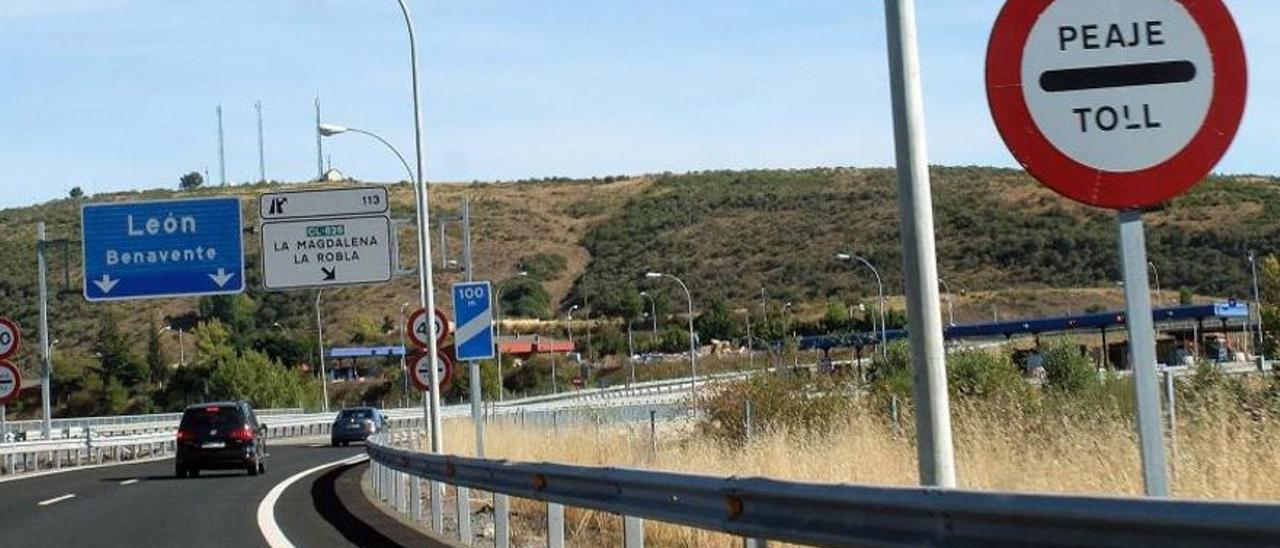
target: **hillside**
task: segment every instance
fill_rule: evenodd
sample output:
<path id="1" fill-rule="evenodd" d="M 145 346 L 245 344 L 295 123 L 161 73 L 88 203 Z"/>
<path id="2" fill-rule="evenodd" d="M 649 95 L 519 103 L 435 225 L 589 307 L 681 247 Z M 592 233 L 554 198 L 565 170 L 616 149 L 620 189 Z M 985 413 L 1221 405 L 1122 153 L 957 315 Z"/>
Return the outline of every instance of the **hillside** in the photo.
<path id="1" fill-rule="evenodd" d="M 665 311 L 684 308 L 677 289 L 638 281 L 647 269 L 662 270 L 684 278 L 700 305 L 724 298 L 731 308 L 757 304 L 763 286 L 771 303 L 793 301 L 800 317 L 819 317 L 829 300 L 866 301 L 876 293 L 873 277 L 832 257 L 842 249 L 861 253 L 880 268 L 889 294 L 900 295 L 902 282 L 894 175 L 891 170 L 842 168 L 787 171 L 712 172 L 586 181 L 563 180 L 432 186 L 433 215 L 455 213 L 464 195 L 472 202 L 477 277 L 504 281 L 533 260 L 563 265 L 540 276 L 554 306 L 582 305 L 585 296 L 597 315 L 641 310 L 640 289 L 653 289 Z M 1004 318 L 1055 310 L 1118 306 L 1114 214 L 1075 205 L 1040 187 L 1019 171 L 957 166 L 933 169 L 933 178 L 940 273 L 957 293 L 958 320 L 991 317 L 993 305 Z M 1169 302 L 1180 288 L 1211 296 L 1246 296 L 1248 283 L 1247 249 L 1270 253 L 1280 242 L 1280 186 L 1276 178 L 1213 178 L 1191 193 L 1148 215 L 1150 252 Z M 148 325 L 190 328 L 199 318 L 199 300 L 185 299 L 90 305 L 79 298 L 79 248 L 50 248 L 50 285 L 60 293 L 50 302 L 52 336 L 60 341 L 56 351 L 87 358 L 101 318 L 114 313 L 140 349 Z M 16 317 L 33 340 L 38 317 L 34 233 L 36 219 L 46 220 L 50 239 L 79 239 L 78 201 L 68 199 L 0 211 L 0 314 Z M 400 303 L 416 301 L 416 277 L 387 284 L 325 291 L 324 312 L 330 343 L 395 339 Z M 253 288 L 257 326 L 300 338 L 312 337 L 314 291 L 269 294 Z M 256 195 L 293 184 L 208 188 L 186 193 L 161 190 L 93 196 L 92 201 L 138 200 L 230 193 L 242 196 L 246 225 L 257 224 Z M 413 194 L 409 185 L 391 185 L 394 217 L 412 219 Z M 257 237 L 246 236 L 250 284 L 259 285 Z M 416 253 L 411 227 L 401 230 L 402 264 L 414 264 Z M 460 276 L 455 270 L 438 273 L 436 298 L 447 305 L 446 287 Z M 18 358 L 26 371 L 34 371 L 35 353 L 30 344 Z M 450 258 L 459 251 L 457 223 L 452 223 L 448 234 Z M 166 335 L 164 343 L 170 356 L 178 356 L 177 338 Z M 64 271 L 71 291 L 62 294 Z"/>

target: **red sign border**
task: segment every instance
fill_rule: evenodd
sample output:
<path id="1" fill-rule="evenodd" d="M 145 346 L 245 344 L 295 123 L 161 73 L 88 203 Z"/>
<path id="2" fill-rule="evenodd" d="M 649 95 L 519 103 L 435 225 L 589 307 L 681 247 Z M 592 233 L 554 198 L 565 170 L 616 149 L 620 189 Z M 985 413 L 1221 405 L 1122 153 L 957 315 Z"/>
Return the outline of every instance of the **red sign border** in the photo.
<path id="1" fill-rule="evenodd" d="M 450 324 L 448 317 L 444 312 L 437 308 L 433 310 L 435 316 L 441 323 L 444 326 L 441 333 L 436 342 L 438 347 L 443 346 L 448 337 L 451 333 Z"/>
<path id="2" fill-rule="evenodd" d="M 415 352 L 410 357 L 408 362 L 410 370 L 405 372 L 410 376 L 411 383 L 420 391 L 426 392 L 430 390 L 427 385 L 419 380 L 415 372 L 417 362 L 428 354 L 425 352 Z M 441 387 L 446 386 L 452 380 L 453 374 L 453 363 L 444 352 L 438 352 L 436 357 L 444 363 L 445 375 L 439 381 Z"/>
<path id="3" fill-rule="evenodd" d="M 15 384 L 14 391 L 7 397 L 0 397 L 0 405 L 6 405 L 20 394 L 22 387 L 22 378 L 20 370 L 16 365 L 9 361 L 4 359 L 0 359 L 0 368 L 9 368 L 14 372 Z"/>
<path id="4" fill-rule="evenodd" d="M 1214 88 L 1209 110 L 1201 128 L 1184 148 L 1163 163 L 1136 172 L 1114 172 L 1088 167 L 1068 157 L 1048 140 L 1035 123 L 1027 106 L 1021 83 L 1024 48 L 1033 27 L 1043 13 L 1055 0 L 1007 0 L 997 19 L 987 49 L 986 84 L 989 107 L 998 130 L 1014 156 L 1032 176 L 1063 196 L 1093 206 L 1122 210 L 1158 205 L 1188 190 L 1209 174 L 1229 148 L 1242 121 L 1247 95 L 1247 70 L 1245 52 L 1238 28 L 1227 7 L 1219 0 L 1177 0 L 1188 12 L 1204 34 L 1214 65 Z"/>
<path id="5" fill-rule="evenodd" d="M 3 324 L 10 328 L 14 335 L 14 342 L 9 352 L 0 354 L 0 360 L 5 360 L 15 355 L 21 347 L 22 336 L 21 335 L 21 331 L 17 323 L 7 318 L 0 318 L 0 324 Z"/>

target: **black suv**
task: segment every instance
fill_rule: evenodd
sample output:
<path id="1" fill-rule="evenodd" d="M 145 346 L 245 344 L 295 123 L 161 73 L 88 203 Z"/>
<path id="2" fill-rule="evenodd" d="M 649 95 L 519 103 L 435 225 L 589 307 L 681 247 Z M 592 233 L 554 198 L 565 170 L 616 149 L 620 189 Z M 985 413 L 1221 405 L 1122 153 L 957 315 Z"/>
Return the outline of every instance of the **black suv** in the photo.
<path id="1" fill-rule="evenodd" d="M 348 408 L 340 412 L 331 427 L 331 445 L 335 447 L 341 445 L 345 446 L 354 441 L 365 441 L 370 435 L 384 431 L 386 424 L 385 417 L 380 410 L 372 407 Z"/>
<path id="2" fill-rule="evenodd" d="M 268 456 L 264 436 L 267 426 L 259 424 L 251 406 L 246 401 L 197 404 L 189 407 L 184 411 L 176 438 L 175 474 L 178 478 L 197 477 L 200 471 L 206 469 L 243 469 L 253 477 L 265 471 L 264 459 Z"/>

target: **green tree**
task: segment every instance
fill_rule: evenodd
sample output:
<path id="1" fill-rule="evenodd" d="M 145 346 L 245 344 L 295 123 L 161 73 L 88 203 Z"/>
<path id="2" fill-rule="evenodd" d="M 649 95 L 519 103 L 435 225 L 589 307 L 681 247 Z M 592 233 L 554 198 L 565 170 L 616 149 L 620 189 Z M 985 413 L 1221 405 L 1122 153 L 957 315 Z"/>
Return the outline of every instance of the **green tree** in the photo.
<path id="1" fill-rule="evenodd" d="M 258 307 L 257 302 L 250 296 L 244 293 L 232 295 L 218 295 L 202 298 L 199 304 L 199 312 L 201 317 L 207 320 L 217 320 L 230 332 L 234 346 L 240 350 L 249 346 L 247 342 L 254 336 L 257 325 L 256 311 Z"/>
<path id="2" fill-rule="evenodd" d="M 849 311 L 847 307 L 842 303 L 836 300 L 829 300 L 826 309 L 823 320 L 823 328 L 828 332 L 832 333 L 849 329 L 851 326 Z"/>
<path id="3" fill-rule="evenodd" d="M 1045 387 L 1050 390 L 1070 394 L 1080 394 L 1099 388 L 1102 383 L 1091 360 L 1081 352 L 1078 345 L 1072 341 L 1065 340 L 1042 345 L 1043 366 L 1045 373 Z"/>
<path id="4" fill-rule="evenodd" d="M 551 299 L 550 295 L 537 280 L 525 278 L 512 280 L 503 286 L 499 298 L 502 308 L 502 317 L 507 318 L 514 317 L 537 318 L 550 318 Z"/>
<path id="5" fill-rule="evenodd" d="M 69 197 L 74 200 L 83 199 L 84 193 L 81 187 L 75 185 L 69 192 Z"/>
<path id="6" fill-rule="evenodd" d="M 695 329 L 701 340 L 708 343 L 712 340 L 730 340 L 735 336 L 735 332 L 732 315 L 723 299 L 714 299 L 701 314 L 697 316 L 694 322 Z"/>
<path id="7" fill-rule="evenodd" d="M 201 187 L 204 183 L 204 178 L 199 172 L 193 171 L 180 177 L 179 186 L 180 190 L 193 190 Z"/>
<path id="8" fill-rule="evenodd" d="M 130 340 L 120 329 L 114 313 L 107 313 L 103 317 L 94 349 L 99 358 L 98 372 L 105 386 L 114 380 L 127 389 L 136 389 L 149 378 L 145 367 L 132 352 Z"/>
<path id="9" fill-rule="evenodd" d="M 156 322 L 152 320 L 148 334 L 146 353 L 146 363 L 151 384 L 162 385 L 168 376 L 168 358 L 163 347 L 160 335 L 161 329 Z"/>
<path id="10" fill-rule="evenodd" d="M 1194 304 L 1193 299 L 1193 294 L 1191 290 L 1187 288 L 1181 288 L 1179 291 L 1179 304 L 1183 306 L 1188 306 Z"/>

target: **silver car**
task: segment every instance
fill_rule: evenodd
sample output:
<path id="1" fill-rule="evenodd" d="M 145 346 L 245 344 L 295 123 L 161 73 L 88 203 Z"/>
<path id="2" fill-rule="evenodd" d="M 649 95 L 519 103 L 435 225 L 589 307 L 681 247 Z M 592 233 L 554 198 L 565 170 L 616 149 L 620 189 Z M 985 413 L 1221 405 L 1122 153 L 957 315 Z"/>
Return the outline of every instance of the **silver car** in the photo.
<path id="1" fill-rule="evenodd" d="M 383 431 L 386 425 L 385 417 L 379 409 L 371 407 L 360 407 L 346 409 L 340 412 L 336 418 L 331 428 L 331 445 L 335 447 L 340 445 L 345 446 L 354 441 L 364 441 L 371 435 Z"/>

